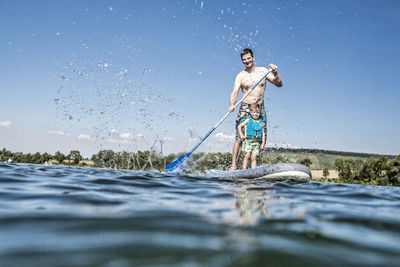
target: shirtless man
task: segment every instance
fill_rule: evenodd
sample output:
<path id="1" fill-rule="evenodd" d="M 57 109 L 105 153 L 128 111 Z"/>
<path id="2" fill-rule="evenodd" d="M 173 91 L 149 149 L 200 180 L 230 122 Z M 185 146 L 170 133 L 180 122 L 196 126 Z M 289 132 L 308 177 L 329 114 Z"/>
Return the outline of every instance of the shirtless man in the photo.
<path id="1" fill-rule="evenodd" d="M 244 94 L 253 87 L 260 78 L 268 72 L 268 69 L 264 67 L 256 67 L 254 64 L 254 58 L 252 50 L 248 48 L 242 49 L 241 56 L 242 62 L 246 69 L 238 73 L 235 79 L 234 86 L 230 96 L 230 101 L 229 112 L 233 112 L 235 109 L 235 104 L 237 100 L 238 94 L 241 88 Z M 238 132 L 238 126 L 241 122 L 243 120 L 250 116 L 250 105 L 257 104 L 261 110 L 261 116 L 264 122 L 265 140 L 267 131 L 266 126 L 266 113 L 264 105 L 264 94 L 266 86 L 266 82 L 265 80 L 260 83 L 257 86 L 242 102 L 237 115 L 236 124 L 236 136 L 232 154 L 232 170 L 237 170 L 237 161 L 239 157 L 241 149 L 242 141 Z M 277 71 L 278 67 L 273 64 L 269 64 L 269 69 L 273 71 L 267 75 L 266 80 L 278 87 L 282 87 L 282 81 Z M 262 141 L 266 144 L 266 140 Z"/>

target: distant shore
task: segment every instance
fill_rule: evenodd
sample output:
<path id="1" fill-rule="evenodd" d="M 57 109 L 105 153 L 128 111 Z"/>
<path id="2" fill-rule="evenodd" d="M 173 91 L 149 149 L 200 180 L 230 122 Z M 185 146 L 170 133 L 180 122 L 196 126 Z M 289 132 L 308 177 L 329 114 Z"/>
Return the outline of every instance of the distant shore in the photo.
<path id="1" fill-rule="evenodd" d="M 312 178 L 323 178 L 323 170 L 311 170 L 312 176 Z M 327 170 L 329 171 L 329 175 L 325 178 L 335 179 L 337 179 L 339 178 L 339 174 L 337 170 Z"/>
<path id="2" fill-rule="evenodd" d="M 259 165 L 267 165 L 282 162 L 298 163 L 309 167 L 312 173 L 312 181 L 325 182 L 366 184 L 373 185 L 377 185 L 400 186 L 400 156 L 392 156 L 346 152 L 316 150 L 304 149 L 282 149 L 270 150 L 272 149 L 262 152 L 259 161 Z M 147 150 L 134 152 L 106 150 L 102 150 L 95 154 L 90 158 L 83 158 L 78 150 L 71 150 L 69 154 L 65 155 L 58 151 L 53 155 L 46 153 L 42 154 L 38 152 L 33 154 L 29 153 L 25 154 L 21 152 L 12 152 L 3 148 L 0 152 L 0 161 L 3 162 L 11 160 L 15 163 L 29 163 L 51 165 L 64 165 L 86 167 L 103 167 L 108 168 L 149 171 L 154 170 L 163 171 L 167 165 L 184 153 L 164 155 L 160 152 Z M 230 152 L 221 153 L 223 152 L 209 153 L 200 152 L 192 154 L 192 159 L 188 164 L 188 168 L 200 172 L 205 172 L 211 169 L 229 170 L 231 165 L 232 155 Z M 243 157 L 240 157 L 238 163 L 241 167 Z"/>

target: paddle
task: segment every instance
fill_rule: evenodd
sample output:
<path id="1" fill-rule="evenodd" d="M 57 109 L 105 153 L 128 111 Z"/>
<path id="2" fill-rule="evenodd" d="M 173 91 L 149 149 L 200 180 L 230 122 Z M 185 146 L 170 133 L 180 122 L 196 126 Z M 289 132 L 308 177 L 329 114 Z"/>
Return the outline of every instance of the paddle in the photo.
<path id="1" fill-rule="evenodd" d="M 228 113 L 224 115 L 216 125 L 209 131 L 193 149 L 188 153 L 184 155 L 179 157 L 174 161 L 167 165 L 165 171 L 168 172 L 174 173 L 181 172 L 187 164 L 192 154 L 204 141 L 226 118 L 231 112 L 228 112 Z M 259 83 L 267 77 L 267 75 L 273 70 L 269 70 L 239 101 L 235 104 L 235 109 L 256 87 Z"/>

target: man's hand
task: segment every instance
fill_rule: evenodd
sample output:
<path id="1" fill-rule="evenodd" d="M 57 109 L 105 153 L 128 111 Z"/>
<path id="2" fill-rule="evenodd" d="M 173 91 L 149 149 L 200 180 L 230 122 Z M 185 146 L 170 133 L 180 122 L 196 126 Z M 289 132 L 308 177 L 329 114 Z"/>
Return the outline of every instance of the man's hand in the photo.
<path id="1" fill-rule="evenodd" d="M 270 68 L 272 72 L 275 76 L 277 73 L 278 67 L 274 64 L 270 63 L 272 64 L 269 64 L 269 70 Z"/>
<path id="2" fill-rule="evenodd" d="M 235 105 L 230 105 L 228 109 L 229 112 L 231 112 L 235 111 Z"/>
<path id="3" fill-rule="evenodd" d="M 274 77 L 269 77 L 268 80 L 276 86 L 278 87 L 282 87 L 282 80 L 280 76 L 278 74 L 278 67 L 274 64 L 270 63 L 272 64 L 269 64 L 269 67 Z"/>

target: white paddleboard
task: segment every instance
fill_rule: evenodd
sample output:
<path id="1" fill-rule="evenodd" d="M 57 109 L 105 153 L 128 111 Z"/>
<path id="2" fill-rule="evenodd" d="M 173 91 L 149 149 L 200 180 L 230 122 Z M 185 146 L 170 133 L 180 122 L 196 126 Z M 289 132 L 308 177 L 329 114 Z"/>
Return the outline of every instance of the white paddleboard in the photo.
<path id="1" fill-rule="evenodd" d="M 234 179 L 260 179 L 270 181 L 284 181 L 288 180 L 298 182 L 309 182 L 311 178 L 311 172 L 309 168 L 303 165 L 294 163 L 276 163 L 278 164 L 267 165 L 258 167 L 253 169 L 243 170 L 227 171 L 211 170 L 207 173 L 211 176 Z"/>

